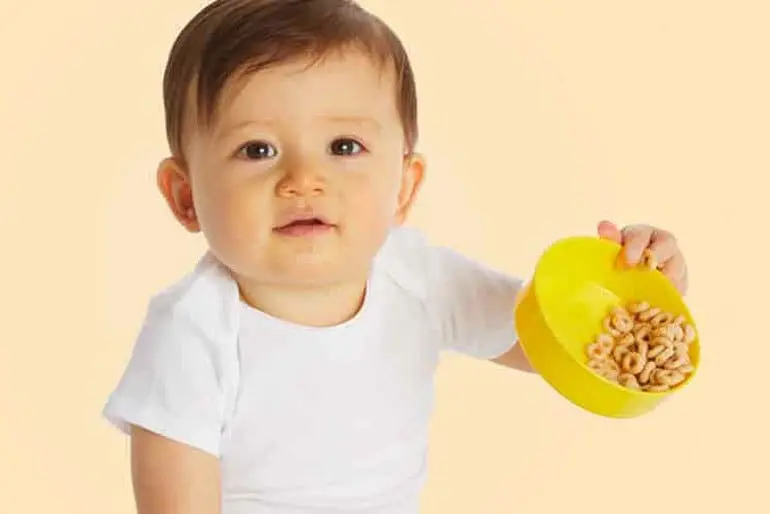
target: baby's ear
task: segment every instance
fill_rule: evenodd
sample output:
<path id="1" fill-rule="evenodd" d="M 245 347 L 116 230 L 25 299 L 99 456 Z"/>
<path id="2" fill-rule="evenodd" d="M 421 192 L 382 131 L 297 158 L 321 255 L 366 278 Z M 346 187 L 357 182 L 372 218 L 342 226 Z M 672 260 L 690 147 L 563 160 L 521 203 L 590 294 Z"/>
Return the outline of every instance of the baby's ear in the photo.
<path id="1" fill-rule="evenodd" d="M 188 171 L 177 158 L 170 157 L 165 159 L 159 164 L 157 172 L 157 186 L 177 220 L 190 232 L 200 232 L 200 227 L 194 205 L 191 184 Z"/>
<path id="2" fill-rule="evenodd" d="M 405 157 L 404 163 L 404 167 L 401 179 L 401 186 L 399 192 L 397 209 L 395 215 L 395 220 L 398 225 L 404 223 L 416 199 L 424 180 L 426 164 L 424 157 L 418 153 L 414 153 Z"/>

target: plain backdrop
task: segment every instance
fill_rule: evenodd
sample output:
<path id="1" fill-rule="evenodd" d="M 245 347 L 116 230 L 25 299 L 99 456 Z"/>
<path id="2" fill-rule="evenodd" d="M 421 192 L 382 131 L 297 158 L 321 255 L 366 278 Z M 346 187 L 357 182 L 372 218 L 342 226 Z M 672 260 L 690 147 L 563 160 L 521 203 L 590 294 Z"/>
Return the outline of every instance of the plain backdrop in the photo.
<path id="1" fill-rule="evenodd" d="M 371 0 L 362 2 L 397 29 L 411 53 L 418 80 L 423 150 L 430 162 L 428 180 L 411 223 L 425 230 L 435 242 L 448 244 L 507 272 L 528 276 L 541 251 L 558 237 L 591 233 L 602 217 L 622 223 L 650 222 L 675 231 L 689 260 L 692 284 L 688 300 L 702 333 L 703 363 L 696 382 L 657 411 L 637 420 L 614 421 L 592 416 L 567 403 L 540 380 L 481 362 L 448 356 L 437 375 L 438 401 L 432 431 L 431 472 L 422 507 L 425 514 L 547 514 L 573 512 L 642 514 L 736 510 L 749 513 L 770 512 L 767 499 L 769 342 L 767 332 L 770 104 L 770 8 L 765 1 L 466 1 Z M 155 165 L 166 154 L 160 84 L 167 53 L 179 29 L 205 3 L 199 0 L 76 0 L 21 3 L 3 0 L 0 9 L 0 446 L 0 513 L 125 514 L 133 512 L 126 440 L 99 417 L 103 402 L 122 372 L 149 296 L 187 271 L 204 249 L 202 239 L 186 233 L 174 223 L 154 186 Z"/>

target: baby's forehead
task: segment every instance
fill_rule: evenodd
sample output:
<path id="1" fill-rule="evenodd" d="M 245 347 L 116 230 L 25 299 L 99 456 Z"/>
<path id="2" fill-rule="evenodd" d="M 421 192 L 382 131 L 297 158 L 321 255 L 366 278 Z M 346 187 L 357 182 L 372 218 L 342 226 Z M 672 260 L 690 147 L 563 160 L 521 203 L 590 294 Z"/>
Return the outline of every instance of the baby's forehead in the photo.
<path id="1" fill-rule="evenodd" d="M 255 72 L 241 74 L 224 88 L 217 111 L 218 123 L 233 124 L 239 120 L 258 119 L 265 121 L 298 120 L 314 118 L 331 122 L 352 122 L 385 125 L 391 123 L 399 124 L 397 85 L 394 71 L 390 67 L 380 65 L 367 56 L 353 53 L 327 55 L 317 60 L 296 60 L 271 66 Z"/>

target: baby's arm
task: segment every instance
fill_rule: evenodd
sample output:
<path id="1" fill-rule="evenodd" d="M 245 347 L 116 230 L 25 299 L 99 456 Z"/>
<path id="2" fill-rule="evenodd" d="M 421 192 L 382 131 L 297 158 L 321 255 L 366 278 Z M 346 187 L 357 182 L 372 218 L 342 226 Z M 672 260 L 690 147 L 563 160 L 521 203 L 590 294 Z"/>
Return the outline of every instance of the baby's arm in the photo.
<path id="1" fill-rule="evenodd" d="M 451 249 L 443 247 L 427 246 L 426 250 L 432 279 L 430 285 L 431 303 L 441 329 L 444 348 L 463 354 L 492 361 L 510 368 L 529 372 L 533 371 L 517 339 L 515 327 L 515 315 L 516 299 L 524 283 L 522 279 L 506 274 L 474 261 Z"/>
<path id="2" fill-rule="evenodd" d="M 208 453 L 164 437 L 142 428 L 133 425 L 131 432 L 131 463 L 133 484 L 138 514 L 219 514 L 221 502 L 219 462 L 216 457 Z"/>
<path id="3" fill-rule="evenodd" d="M 515 344 L 512 348 L 500 356 L 491 360 L 496 363 L 510 368 L 533 373 L 534 371 L 529 362 L 520 344 Z"/>
<path id="4" fill-rule="evenodd" d="M 104 412 L 105 416 L 131 438 L 131 471 L 138 514 L 220 514 L 220 492 L 219 463 L 221 436 L 227 404 L 226 385 L 229 381 L 227 344 L 201 328 L 200 323 L 193 321 L 188 312 L 175 308 L 168 295 L 161 295 L 152 301 L 129 363 L 116 389 L 111 395 Z"/>

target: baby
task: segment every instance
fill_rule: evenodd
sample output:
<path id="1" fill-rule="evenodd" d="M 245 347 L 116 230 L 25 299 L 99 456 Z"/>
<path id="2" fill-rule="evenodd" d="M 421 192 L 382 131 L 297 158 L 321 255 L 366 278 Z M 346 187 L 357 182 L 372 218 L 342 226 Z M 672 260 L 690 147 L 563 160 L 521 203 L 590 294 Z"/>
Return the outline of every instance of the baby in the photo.
<path id="1" fill-rule="evenodd" d="M 384 23 L 349 0 L 219 0 L 205 7 L 182 31 L 172 49 L 164 78 L 166 122 L 171 155 L 160 164 L 156 181 L 174 216 L 190 232 L 203 232 L 210 250 L 189 274 L 152 299 L 126 371 L 104 408 L 105 417 L 131 437 L 132 475 L 139 514 L 415 514 L 426 471 L 427 436 L 433 401 L 433 378 L 440 352 L 450 350 L 525 371 L 530 369 L 516 341 L 512 310 L 523 280 L 493 271 L 446 248 L 430 246 L 416 231 L 402 227 L 424 181 L 425 161 L 415 150 L 418 135 L 415 84 L 410 62 L 400 41 Z M 686 279 L 685 263 L 672 235 L 642 224 L 621 230 L 606 221 L 599 225 L 599 235 L 624 244 L 627 261 L 634 265 L 646 247 L 654 252 L 664 271 L 683 291 Z"/>

